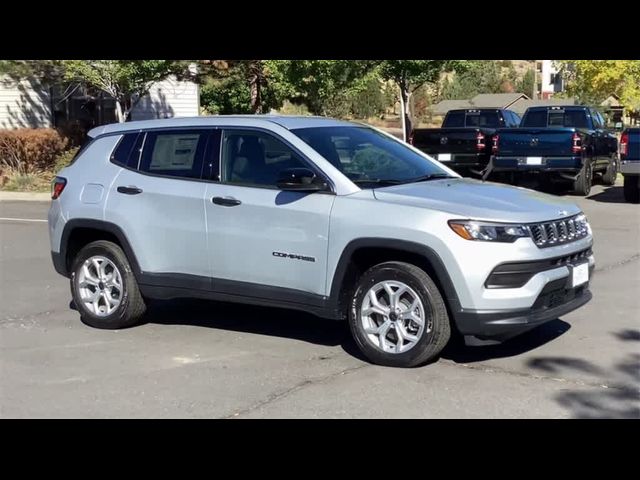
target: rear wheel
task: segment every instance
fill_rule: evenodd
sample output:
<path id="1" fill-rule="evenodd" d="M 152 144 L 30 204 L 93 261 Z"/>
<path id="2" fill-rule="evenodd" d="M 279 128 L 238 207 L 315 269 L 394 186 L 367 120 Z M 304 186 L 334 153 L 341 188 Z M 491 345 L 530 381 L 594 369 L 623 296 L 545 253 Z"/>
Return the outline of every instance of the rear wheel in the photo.
<path id="1" fill-rule="evenodd" d="M 602 176 L 602 181 L 604 185 L 611 186 L 615 184 L 617 178 L 618 170 L 618 160 L 617 155 L 613 154 L 605 172 Z"/>
<path id="2" fill-rule="evenodd" d="M 640 203 L 640 177 L 636 175 L 626 175 L 624 178 L 624 197 L 627 202 L 634 203 Z"/>
<path id="3" fill-rule="evenodd" d="M 593 179 L 593 172 L 591 163 L 589 159 L 585 158 L 583 164 L 582 168 L 573 184 L 573 192 L 578 195 L 587 196 L 590 192 Z"/>
<path id="4" fill-rule="evenodd" d="M 90 243 L 81 250 L 73 261 L 72 270 L 70 281 L 73 299 L 84 323 L 95 328 L 110 329 L 119 329 L 133 326 L 139 322 L 146 309 L 145 303 L 140 292 L 129 262 L 121 248 L 113 242 L 100 240 Z"/>
<path id="5" fill-rule="evenodd" d="M 377 364 L 396 367 L 410 367 L 422 364 L 434 358 L 439 354 L 450 339 L 451 329 L 445 303 L 435 283 L 422 269 L 404 262 L 386 262 L 370 268 L 360 279 L 354 293 L 349 314 L 350 329 L 359 348 L 370 361 Z"/>

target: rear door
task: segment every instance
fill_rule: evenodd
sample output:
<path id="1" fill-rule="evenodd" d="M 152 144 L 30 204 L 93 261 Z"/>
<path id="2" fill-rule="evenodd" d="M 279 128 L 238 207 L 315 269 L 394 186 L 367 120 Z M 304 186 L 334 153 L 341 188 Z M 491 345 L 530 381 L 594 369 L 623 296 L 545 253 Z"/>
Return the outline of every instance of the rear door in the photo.
<path id="1" fill-rule="evenodd" d="M 145 282 L 179 286 L 208 287 L 210 274 L 208 259 L 204 201 L 207 184 L 201 180 L 207 164 L 209 140 L 217 134 L 213 129 L 169 129 L 139 133 L 134 136 L 124 135 L 114 153 L 112 161 L 124 167 L 111 185 L 105 212 L 105 220 L 115 223 L 123 229 L 134 251 L 141 269 L 147 276 Z"/>

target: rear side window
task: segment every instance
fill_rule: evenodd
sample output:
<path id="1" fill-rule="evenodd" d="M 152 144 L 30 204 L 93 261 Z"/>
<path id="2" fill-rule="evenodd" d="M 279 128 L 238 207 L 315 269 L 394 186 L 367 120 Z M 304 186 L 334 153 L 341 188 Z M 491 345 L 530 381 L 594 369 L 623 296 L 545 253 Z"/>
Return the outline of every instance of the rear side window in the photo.
<path id="1" fill-rule="evenodd" d="M 164 176 L 201 179 L 203 170 L 205 148 L 210 130 L 171 130 L 147 133 L 139 169 L 147 173 Z"/>
<path id="2" fill-rule="evenodd" d="M 128 168 L 137 169 L 140 155 L 140 151 L 144 137 L 143 133 L 136 132 L 123 135 L 123 136 L 113 152 L 111 158 L 112 162 Z"/>
<path id="3" fill-rule="evenodd" d="M 484 127 L 493 128 L 501 126 L 502 120 L 497 112 L 489 111 L 480 111 L 476 112 L 467 112 L 466 117 L 466 127 Z"/>
<path id="4" fill-rule="evenodd" d="M 521 126 L 528 127 L 547 127 L 547 110 L 534 110 L 526 113 Z"/>
<path id="5" fill-rule="evenodd" d="M 449 112 L 446 117 L 443 126 L 446 127 L 464 127 L 465 117 L 465 112 L 461 111 L 456 111 L 454 112 Z"/>

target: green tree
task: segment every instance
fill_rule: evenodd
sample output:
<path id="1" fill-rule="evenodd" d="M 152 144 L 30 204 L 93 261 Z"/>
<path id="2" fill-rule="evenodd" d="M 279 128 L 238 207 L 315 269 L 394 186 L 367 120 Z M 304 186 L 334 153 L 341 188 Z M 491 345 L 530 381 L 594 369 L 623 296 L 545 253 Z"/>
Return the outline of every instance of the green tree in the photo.
<path id="1" fill-rule="evenodd" d="M 530 69 L 525 72 L 525 73 L 521 79 L 516 82 L 516 88 L 517 92 L 525 94 L 533 98 L 535 83 L 535 75 L 534 70 Z"/>
<path id="2" fill-rule="evenodd" d="M 640 60 L 576 60 L 572 61 L 560 61 L 555 62 L 567 82 L 566 87 L 567 94 L 576 96 L 582 103 L 593 104 L 598 104 L 612 94 L 618 95 L 625 106 L 631 109 L 640 109 Z"/>
<path id="3" fill-rule="evenodd" d="M 104 91 L 116 100 L 116 115 L 119 122 L 124 122 L 128 120 L 131 110 L 143 96 L 147 94 L 154 83 L 162 80 L 172 73 L 184 73 L 184 67 L 183 63 L 169 60 L 63 60 L 64 78 L 69 81 L 75 81 Z"/>
<path id="4" fill-rule="evenodd" d="M 506 82 L 512 82 L 513 74 L 509 70 L 506 75 L 502 75 L 501 68 L 496 61 L 479 60 L 466 62 L 463 70 L 456 73 L 451 81 L 443 85 L 441 99 L 469 99 L 480 93 L 501 93 L 509 88 L 505 88 Z"/>
<path id="5" fill-rule="evenodd" d="M 269 66 L 282 84 L 282 90 L 286 92 L 289 100 L 295 103 L 306 105 L 312 114 L 321 115 L 331 114 L 330 110 L 335 109 L 335 99 L 343 94 L 360 80 L 375 66 L 375 62 L 351 60 L 275 60 L 269 62 Z"/>
<path id="6" fill-rule="evenodd" d="M 213 60 L 215 61 L 201 61 L 199 70 L 198 81 L 202 84 L 201 93 L 201 104 L 209 114 L 235 114 L 262 113 L 281 106 L 284 99 L 291 94 L 292 89 L 280 71 L 277 62 L 261 60 Z"/>
<path id="7" fill-rule="evenodd" d="M 439 80 L 441 73 L 449 66 L 453 67 L 458 65 L 453 62 L 449 62 L 441 60 L 385 60 L 380 63 L 380 74 L 382 79 L 394 82 L 398 87 L 400 94 L 401 112 L 403 135 L 403 139 L 406 141 L 411 131 L 412 125 L 409 103 L 412 95 L 418 88 L 427 83 L 434 83 Z M 461 61 L 458 66 L 463 66 Z"/>

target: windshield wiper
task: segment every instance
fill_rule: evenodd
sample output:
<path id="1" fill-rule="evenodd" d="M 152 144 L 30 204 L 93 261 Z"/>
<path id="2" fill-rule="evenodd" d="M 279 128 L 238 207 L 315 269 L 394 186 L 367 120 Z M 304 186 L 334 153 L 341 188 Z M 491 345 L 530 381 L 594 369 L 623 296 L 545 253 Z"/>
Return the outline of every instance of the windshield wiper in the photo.
<path id="1" fill-rule="evenodd" d="M 387 185 L 398 185 L 404 182 L 398 180 L 388 179 L 352 179 L 351 181 L 357 185 L 364 184 Z"/>
<path id="2" fill-rule="evenodd" d="M 434 180 L 438 179 L 451 178 L 456 178 L 446 173 L 431 173 L 433 174 L 428 174 L 410 179 L 404 181 L 401 183 L 413 183 Z"/>

